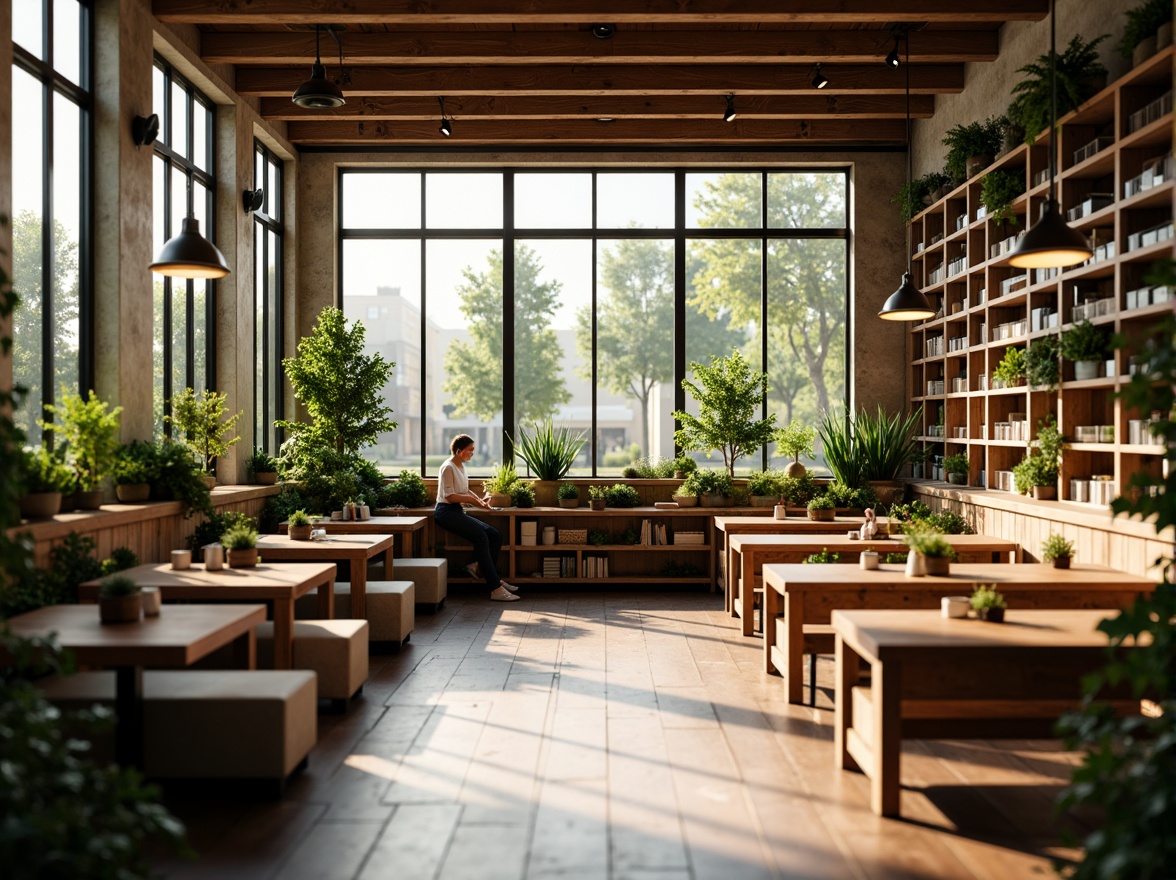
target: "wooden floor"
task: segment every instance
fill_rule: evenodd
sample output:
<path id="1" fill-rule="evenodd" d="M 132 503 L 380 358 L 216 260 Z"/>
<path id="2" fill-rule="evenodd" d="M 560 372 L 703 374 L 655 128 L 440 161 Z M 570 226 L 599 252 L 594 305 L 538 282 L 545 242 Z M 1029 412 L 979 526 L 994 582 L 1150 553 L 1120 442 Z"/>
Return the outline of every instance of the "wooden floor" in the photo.
<path id="1" fill-rule="evenodd" d="M 172 792 L 167 803 L 188 823 L 197 861 L 163 863 L 159 869 L 176 878 L 534 878 L 658 878 L 1039 878 L 1052 876 L 1050 858 L 1074 854 L 1062 848 L 1052 803 L 1076 758 L 1052 742 L 910 742 L 904 750 L 902 820 L 877 819 L 869 810 L 866 779 L 834 768 L 829 692 L 820 690 L 816 709 L 787 705 L 780 679 L 763 674 L 760 639 L 742 637 L 715 594 L 549 592 L 510 605 L 451 595 L 442 613 L 419 617 L 410 645 L 399 656 L 375 657 L 365 692 L 345 716 L 320 715 L 319 745 L 283 800 Z M 820 659 L 818 683 L 832 681 L 832 658 Z"/>

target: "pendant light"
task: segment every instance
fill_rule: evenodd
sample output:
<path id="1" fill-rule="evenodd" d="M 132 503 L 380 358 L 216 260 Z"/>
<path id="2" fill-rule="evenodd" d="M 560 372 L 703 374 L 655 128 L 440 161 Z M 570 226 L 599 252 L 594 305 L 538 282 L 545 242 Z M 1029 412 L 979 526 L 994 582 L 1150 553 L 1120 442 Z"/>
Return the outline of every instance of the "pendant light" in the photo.
<path id="1" fill-rule="evenodd" d="M 906 236 L 907 271 L 903 275 L 899 287 L 889 296 L 878 314 L 883 320 L 898 321 L 909 321 L 926 320 L 934 317 L 936 311 L 926 295 L 915 286 L 912 280 L 912 265 L 910 231 L 910 222 L 905 223 Z M 907 59 L 905 66 L 906 82 L 905 88 L 906 102 L 907 191 L 909 192 L 912 175 L 912 157 L 910 103 L 910 74 L 909 31 L 905 34 Z"/>
<path id="2" fill-rule="evenodd" d="M 315 25 L 316 41 L 316 59 L 312 67 L 311 78 L 298 87 L 292 97 L 292 101 L 299 106 L 312 109 L 332 109 L 345 105 L 345 99 L 340 88 L 325 78 L 325 69 L 321 63 L 320 46 L 321 25 Z"/>
<path id="3" fill-rule="evenodd" d="M 229 275 L 231 271 L 223 255 L 218 248 L 200 234 L 198 219 L 194 216 L 192 200 L 192 179 L 189 175 L 187 185 L 188 216 L 183 219 L 181 231 L 164 244 L 149 267 L 154 272 L 165 276 L 198 279 L 218 279 Z"/>
<path id="4" fill-rule="evenodd" d="M 1057 112 L 1055 3 L 1050 4 L 1050 89 L 1051 101 L 1049 157 L 1049 187 L 1048 196 L 1042 205 L 1038 222 L 1026 232 L 1010 255 L 1009 264 L 1018 268 L 1036 269 L 1045 268 L 1066 268 L 1083 262 L 1091 257 L 1093 253 L 1085 236 L 1064 222 L 1056 196 Z"/>

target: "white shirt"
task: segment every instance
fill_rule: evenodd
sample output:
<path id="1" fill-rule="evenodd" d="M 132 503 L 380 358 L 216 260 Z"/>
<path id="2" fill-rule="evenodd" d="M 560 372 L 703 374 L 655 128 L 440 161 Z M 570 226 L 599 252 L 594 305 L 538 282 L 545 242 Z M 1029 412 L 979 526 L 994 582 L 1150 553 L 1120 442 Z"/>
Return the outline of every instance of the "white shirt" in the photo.
<path id="1" fill-rule="evenodd" d="M 447 459 L 441 466 L 438 480 L 437 503 L 459 503 L 449 500 L 451 496 L 469 494 L 468 478 L 463 467 L 458 466 L 452 459 Z"/>

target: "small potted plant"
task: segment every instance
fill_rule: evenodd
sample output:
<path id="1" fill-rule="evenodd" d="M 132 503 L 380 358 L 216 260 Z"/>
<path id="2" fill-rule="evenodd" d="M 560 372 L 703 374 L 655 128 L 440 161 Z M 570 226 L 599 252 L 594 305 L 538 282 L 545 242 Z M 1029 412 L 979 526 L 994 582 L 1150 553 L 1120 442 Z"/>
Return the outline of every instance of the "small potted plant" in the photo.
<path id="1" fill-rule="evenodd" d="M 514 484 L 520 481 L 513 461 L 496 465 L 490 478 L 484 482 L 483 487 L 488 496 L 488 503 L 493 507 L 503 508 L 511 506 L 511 490 Z"/>
<path id="2" fill-rule="evenodd" d="M 936 171 L 913 180 L 908 184 L 904 184 L 891 200 L 899 205 L 902 222 L 907 223 L 925 207 L 930 205 L 944 194 L 951 183 L 951 179 L 946 173 Z"/>
<path id="3" fill-rule="evenodd" d="M 23 491 L 19 501 L 20 512 L 23 517 L 32 518 L 52 517 L 61 511 L 63 494 L 72 491 L 75 476 L 59 455 L 43 446 L 33 449 L 23 449 L 20 467 L 20 481 Z"/>
<path id="4" fill-rule="evenodd" d="M 747 483 L 747 489 L 752 507 L 773 507 L 781 498 L 780 475 L 771 471 L 763 471 L 749 475 Z"/>
<path id="5" fill-rule="evenodd" d="M 154 444 L 137 440 L 120 446 L 116 454 L 113 469 L 116 498 L 120 503 L 141 503 L 147 500 L 150 494 L 151 483 L 158 477 L 157 450 Z"/>
<path id="6" fill-rule="evenodd" d="M 233 568 L 255 567 L 258 562 L 258 553 L 257 548 L 258 532 L 252 527 L 243 523 L 230 527 L 221 537 L 221 543 L 225 549 L 228 565 Z"/>
<path id="7" fill-rule="evenodd" d="M 818 553 L 811 554 L 804 559 L 804 564 L 831 564 L 839 562 L 840 558 L 840 554 L 835 552 L 831 553 L 828 548 L 824 548 Z"/>
<path id="8" fill-rule="evenodd" d="M 78 395 L 65 394 L 59 404 L 44 406 L 45 411 L 56 417 L 54 422 L 41 422 L 42 426 L 67 448 L 76 476 L 76 507 L 87 510 L 98 510 L 103 500 L 102 482 L 111 474 L 119 445 L 119 417 L 122 407 L 112 409 L 91 390 L 86 401 Z"/>
<path id="9" fill-rule="evenodd" d="M 798 461 L 801 455 L 811 458 L 815 455 L 813 447 L 816 437 L 816 430 L 797 421 L 793 420 L 787 427 L 778 429 L 774 432 L 773 437 L 777 445 L 777 455 L 791 456 L 794 460 L 784 470 L 785 474 L 792 477 L 799 477 L 805 475 L 806 467 Z"/>
<path id="10" fill-rule="evenodd" d="M 1013 467 L 1014 489 L 1020 494 L 1032 494 L 1036 500 L 1054 500 L 1056 496 L 1056 488 L 1064 441 L 1052 414 L 1038 422 L 1038 432 L 1034 445 L 1037 455 L 1032 448 L 1029 453 L 1023 460 Z"/>
<path id="11" fill-rule="evenodd" d="M 946 170 L 957 183 L 961 183 L 992 163 L 993 159 L 1002 147 L 1007 120 L 1002 116 L 962 125 L 957 124 L 947 132 L 942 142 L 948 149 L 946 160 Z"/>
<path id="12" fill-rule="evenodd" d="M 1051 96 L 1056 95 L 1058 118 L 1063 116 L 1105 86 L 1107 70 L 1100 60 L 1098 45 L 1110 35 L 1104 34 L 1088 42 L 1079 34 L 1075 34 L 1064 51 L 1056 55 L 1056 64 L 1051 65 L 1051 55 L 1043 54 L 1016 71 L 1025 75 L 1012 87 L 1013 100 L 1007 112 L 1012 123 L 1024 132 L 1024 143 L 1033 144 L 1040 133 L 1048 127 L 1051 114 Z M 1051 82 L 1056 78 L 1057 89 L 1051 89 Z"/>
<path id="13" fill-rule="evenodd" d="M 681 485 L 674 490 L 671 497 L 673 501 L 677 503 L 679 507 L 694 507 L 698 505 L 698 496 L 691 491 L 694 485 L 692 478 L 697 471 L 689 471 Z"/>
<path id="14" fill-rule="evenodd" d="M 531 508 L 535 506 L 536 502 L 536 496 L 534 487 L 531 481 L 523 480 L 519 479 L 510 486 L 509 493 L 512 506 L 520 508 Z"/>
<path id="15" fill-rule="evenodd" d="M 950 572 L 950 564 L 955 555 L 952 545 L 942 533 L 929 526 L 918 526 L 913 523 L 908 526 L 904 541 L 913 553 L 919 557 L 918 562 L 923 573 L 930 576 L 947 576 Z"/>
<path id="16" fill-rule="evenodd" d="M 247 461 L 247 470 L 250 477 L 259 485 L 276 485 L 278 478 L 278 459 L 270 455 L 258 446 Z"/>
<path id="17" fill-rule="evenodd" d="M 730 494 L 732 487 L 732 480 L 727 473 L 715 470 L 704 470 L 700 469 L 690 474 L 683 484 L 682 489 L 685 493 L 698 497 L 701 507 L 720 507 L 726 505 L 726 497 Z"/>
<path id="18" fill-rule="evenodd" d="M 624 467 L 621 474 L 622 478 L 629 479 L 634 479 L 639 477 L 639 469 L 634 465 L 630 465 L 625 467 Z"/>
<path id="19" fill-rule="evenodd" d="M 826 495 L 820 495 L 811 499 L 807 504 L 808 516 L 810 520 L 817 521 L 833 521 L 835 518 L 835 504 L 833 500 Z"/>
<path id="20" fill-rule="evenodd" d="M 1074 546 L 1072 542 L 1066 540 L 1062 535 L 1050 534 L 1043 544 L 1043 551 L 1042 556 L 1043 562 L 1052 563 L 1054 568 L 1063 569 L 1068 569 L 1074 552 Z"/>
<path id="21" fill-rule="evenodd" d="M 629 484 L 617 483 L 605 489 L 605 495 L 607 506 L 617 508 L 634 508 L 640 505 L 641 501 L 640 495 L 636 489 Z"/>
<path id="22" fill-rule="evenodd" d="M 309 540 L 312 528 L 312 524 L 310 516 L 304 510 L 295 510 L 288 516 L 288 535 L 291 540 Z"/>
<path id="23" fill-rule="evenodd" d="M 986 209 L 988 218 L 993 221 L 1005 221 L 1014 225 L 1018 223 L 1017 216 L 1012 208 L 1012 204 L 1025 190 L 1025 181 L 1024 174 L 1005 171 L 993 171 L 985 176 L 981 185 L 980 199 Z"/>
<path id="24" fill-rule="evenodd" d="M 1145 0 L 1137 6 L 1125 12 L 1127 21 L 1118 49 L 1121 56 L 1126 60 L 1131 61 L 1133 66 L 1137 66 L 1171 41 L 1172 4 L 1166 0 Z M 1166 30 L 1165 38 L 1161 41 L 1159 34 L 1161 30 Z"/>
<path id="25" fill-rule="evenodd" d="M 1103 331 L 1085 319 L 1062 334 L 1060 342 L 1061 353 L 1064 358 L 1074 363 L 1075 380 L 1096 379 L 1099 373 L 1099 365 L 1105 358 L 1107 347 L 1107 338 Z"/>
<path id="26" fill-rule="evenodd" d="M 1025 364 L 1028 383 L 1032 387 L 1053 390 L 1059 379 L 1060 336 L 1056 334 L 1032 340 L 1025 353 Z"/>
<path id="27" fill-rule="evenodd" d="M 994 388 L 998 382 L 1000 387 L 1013 387 L 1022 383 L 1026 377 L 1025 353 L 1023 349 L 1012 347 L 1008 347 L 1001 361 L 993 371 Z"/>
<path id="28" fill-rule="evenodd" d="M 200 464 L 205 483 L 211 490 L 216 484 L 216 459 L 226 454 L 233 445 L 240 441 L 240 436 L 234 433 L 237 421 L 243 415 L 243 411 L 226 418 L 227 395 L 210 390 L 195 391 L 188 387 L 183 393 L 171 399 L 172 412 L 164 419 L 177 427 L 183 434 L 183 441 L 191 450 Z"/>
<path id="29" fill-rule="evenodd" d="M 944 458 L 943 466 L 948 478 L 948 482 L 957 485 L 967 485 L 967 480 L 970 470 L 970 462 L 967 454 L 962 452 L 950 455 Z"/>
<path id="30" fill-rule="evenodd" d="M 1007 604 L 1003 595 L 996 590 L 994 585 L 979 585 L 970 598 L 970 606 L 976 613 L 978 619 L 985 620 L 989 622 L 1003 622 Z"/>
<path id="31" fill-rule="evenodd" d="M 603 486 L 592 486 L 588 488 L 589 498 L 589 503 L 590 509 L 598 511 L 606 509 L 607 499 L 607 488 Z"/>
<path id="32" fill-rule="evenodd" d="M 142 605 L 141 588 L 127 575 L 115 574 L 104 579 L 100 584 L 98 601 L 100 621 L 105 624 L 136 622 L 140 620 L 142 613 Z"/>
<path id="33" fill-rule="evenodd" d="M 691 457 L 684 455 L 679 455 L 673 461 L 673 478 L 680 480 L 684 480 L 692 473 L 697 470 L 697 462 Z"/>
<path id="34" fill-rule="evenodd" d="M 557 491 L 557 499 L 559 507 L 567 509 L 574 509 L 579 507 L 579 489 L 574 483 L 568 482 L 564 482 L 559 487 Z"/>

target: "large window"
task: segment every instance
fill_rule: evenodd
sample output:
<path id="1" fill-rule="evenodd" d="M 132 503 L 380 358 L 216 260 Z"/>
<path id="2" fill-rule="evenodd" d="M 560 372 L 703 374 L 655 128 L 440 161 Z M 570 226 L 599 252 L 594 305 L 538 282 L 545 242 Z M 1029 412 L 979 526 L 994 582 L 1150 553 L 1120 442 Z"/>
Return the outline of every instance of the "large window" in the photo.
<path id="1" fill-rule="evenodd" d="M 736 350 L 769 375 L 770 389 L 762 408 L 783 424 L 796 417 L 814 425 L 821 410 L 843 407 L 846 396 L 848 176 L 844 170 L 714 171 L 397 171 L 348 169 L 340 172 L 340 262 L 344 312 L 365 324 L 369 348 L 398 363 L 386 394 L 401 425 L 369 452 L 388 471 L 406 467 L 434 474 L 454 433 L 470 433 L 477 441 L 476 472 L 502 460 L 506 432 L 516 437 L 517 426 L 548 416 L 589 438 L 573 474 L 612 476 L 639 456 L 673 456 L 674 409 L 691 406 L 680 386 L 691 364 Z M 768 463 L 771 448 L 737 465 L 757 469 Z"/>
<path id="2" fill-rule="evenodd" d="M 65 392 L 77 393 L 90 386 L 91 238 L 90 205 L 91 102 L 90 81 L 91 3 L 77 0 L 25 0 L 12 4 L 13 71 L 12 86 L 13 141 L 12 146 L 12 181 L 13 285 L 22 300 L 14 321 L 13 381 L 29 391 L 15 418 L 32 443 L 40 442 L 41 430 L 36 423 L 45 404 L 51 404 Z"/>
<path id="3" fill-rule="evenodd" d="M 262 191 L 262 206 L 253 212 L 254 222 L 255 287 L 254 292 L 255 327 L 255 402 L 254 445 L 276 455 L 279 442 L 274 421 L 283 417 L 282 400 L 281 334 L 283 321 L 283 228 L 282 161 L 261 143 L 255 141 L 254 191 Z"/>
<path id="4" fill-rule="evenodd" d="M 153 173 L 154 243 L 156 253 L 168 239 L 180 231 L 183 219 L 190 215 L 198 219 L 202 235 L 215 242 L 214 209 L 213 104 L 157 56 L 153 74 L 153 103 L 161 118 L 160 134 L 154 145 Z M 189 387 L 199 390 L 215 388 L 215 280 L 187 279 L 156 275 L 154 283 L 154 422 L 157 433 L 169 433 L 170 426 L 164 423 L 171 397 Z"/>

